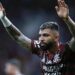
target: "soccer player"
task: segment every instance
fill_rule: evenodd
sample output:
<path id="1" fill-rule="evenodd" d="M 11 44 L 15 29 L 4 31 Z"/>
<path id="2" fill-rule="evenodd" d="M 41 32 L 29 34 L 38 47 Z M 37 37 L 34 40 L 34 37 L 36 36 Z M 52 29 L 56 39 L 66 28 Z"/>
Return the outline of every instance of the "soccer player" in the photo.
<path id="1" fill-rule="evenodd" d="M 21 65 L 20 61 L 19 61 L 16 59 L 13 59 L 9 60 L 9 61 L 5 63 L 5 67 L 4 70 L 6 74 L 7 75 L 23 75 L 21 72 Z"/>
<path id="2" fill-rule="evenodd" d="M 40 57 L 41 61 L 42 74 L 47 75 L 75 75 L 75 58 L 74 60 L 75 54 L 75 24 L 72 19 L 71 19 L 69 15 L 69 11 L 68 7 L 64 1 L 65 0 L 58 0 L 58 6 L 56 6 L 56 10 L 59 17 L 62 18 L 67 25 L 72 35 L 72 39 L 69 43 L 65 43 L 64 45 L 60 43 L 59 38 L 60 40 L 59 28 L 57 23 L 55 22 L 47 22 L 41 25 L 39 31 L 39 35 L 38 40 L 32 40 L 26 36 L 16 27 L 15 27 L 7 17 L 5 13 L 5 9 L 3 7 L 1 3 L 0 5 L 0 20 L 2 21 L 3 25 L 8 33 L 10 34 L 8 35 L 11 35 L 14 40 L 22 46 L 29 49 L 34 53 L 35 53 Z"/>

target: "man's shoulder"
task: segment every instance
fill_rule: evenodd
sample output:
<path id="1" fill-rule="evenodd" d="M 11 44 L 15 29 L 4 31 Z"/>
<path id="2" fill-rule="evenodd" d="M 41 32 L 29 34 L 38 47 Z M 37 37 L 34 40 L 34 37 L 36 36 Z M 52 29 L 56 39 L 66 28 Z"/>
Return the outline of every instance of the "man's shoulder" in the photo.
<path id="1" fill-rule="evenodd" d="M 69 46 L 68 42 L 64 43 L 60 43 L 59 47 L 59 51 L 61 55 L 71 53 L 72 51 Z"/>
<path id="2" fill-rule="evenodd" d="M 60 43 L 59 47 L 62 51 L 63 50 L 67 48 L 70 49 L 69 42 L 65 42 L 67 43 Z"/>
<path id="3" fill-rule="evenodd" d="M 62 54 L 67 56 L 71 55 L 75 55 L 75 53 L 70 47 L 69 42 L 65 42 L 67 43 L 61 43 L 60 45 L 60 49 Z"/>
<path id="4" fill-rule="evenodd" d="M 38 54 L 39 49 L 40 45 L 39 47 L 39 41 L 37 40 L 32 40 L 31 47 L 32 53 Z"/>

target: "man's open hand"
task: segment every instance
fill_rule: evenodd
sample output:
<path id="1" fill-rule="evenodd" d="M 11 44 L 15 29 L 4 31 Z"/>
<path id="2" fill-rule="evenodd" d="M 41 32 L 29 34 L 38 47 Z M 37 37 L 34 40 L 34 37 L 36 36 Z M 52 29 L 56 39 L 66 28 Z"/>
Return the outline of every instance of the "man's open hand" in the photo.
<path id="1" fill-rule="evenodd" d="M 69 14 L 69 10 L 67 5 L 64 0 L 58 0 L 58 6 L 55 6 L 56 11 L 59 17 L 63 19 L 67 19 Z"/>
<path id="2" fill-rule="evenodd" d="M 5 10 L 2 5 L 0 1 L 0 19 L 4 17 L 5 15 Z"/>

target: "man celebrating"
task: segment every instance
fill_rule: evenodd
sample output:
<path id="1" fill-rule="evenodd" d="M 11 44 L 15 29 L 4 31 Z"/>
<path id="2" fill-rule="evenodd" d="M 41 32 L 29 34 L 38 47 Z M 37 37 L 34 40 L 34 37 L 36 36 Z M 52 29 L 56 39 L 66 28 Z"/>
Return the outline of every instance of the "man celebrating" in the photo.
<path id="1" fill-rule="evenodd" d="M 58 24 L 55 22 L 47 22 L 41 25 L 39 31 L 39 36 L 38 40 L 32 40 L 30 39 L 20 32 L 20 30 L 15 27 L 6 16 L 5 11 L 2 5 L 0 3 L 0 19 L 2 22 L 5 28 L 9 34 L 10 35 L 11 35 L 14 40 L 18 43 L 24 47 L 29 49 L 34 53 L 35 53 L 41 58 L 42 72 L 43 75 L 72 75 L 70 74 L 75 75 L 75 59 L 73 59 L 75 56 L 75 47 L 74 49 L 75 45 L 75 24 L 71 19 L 69 16 L 69 11 L 68 7 L 65 3 L 64 0 L 58 0 L 58 6 L 56 6 L 56 10 L 59 17 L 61 18 L 66 22 L 69 29 L 73 37 L 71 41 L 72 42 L 67 43 L 69 44 L 62 45 L 59 40 L 60 39 L 59 35 L 59 31 Z"/>

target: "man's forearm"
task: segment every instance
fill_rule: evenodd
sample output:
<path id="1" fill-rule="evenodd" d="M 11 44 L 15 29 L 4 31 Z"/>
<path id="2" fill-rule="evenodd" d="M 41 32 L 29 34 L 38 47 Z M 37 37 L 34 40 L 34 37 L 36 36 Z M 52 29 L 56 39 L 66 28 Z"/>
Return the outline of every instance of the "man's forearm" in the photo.
<path id="1" fill-rule="evenodd" d="M 11 37 L 18 43 L 25 48 L 27 48 L 31 49 L 31 39 L 30 39 L 23 34 L 17 27 L 13 25 L 9 19 L 5 16 L 6 17 L 1 18 L 1 20 L 5 28 Z"/>
<path id="2" fill-rule="evenodd" d="M 68 15 L 68 18 L 64 20 L 68 27 L 70 31 L 74 38 L 75 38 L 75 23 Z"/>
<path id="3" fill-rule="evenodd" d="M 5 28 L 10 35 L 15 39 L 17 39 L 17 37 L 21 35 L 21 31 L 20 33 L 19 29 L 16 28 L 6 16 L 4 16 L 1 20 Z"/>
<path id="4" fill-rule="evenodd" d="M 7 31 L 17 43 L 18 43 L 22 46 L 26 48 L 32 49 L 31 48 L 31 39 L 30 39 L 23 34 L 17 27 L 13 25 L 11 21 L 6 17 L 5 9 L 3 7 L 1 3 L 0 4 L 0 20 L 2 21 L 3 25 Z"/>

